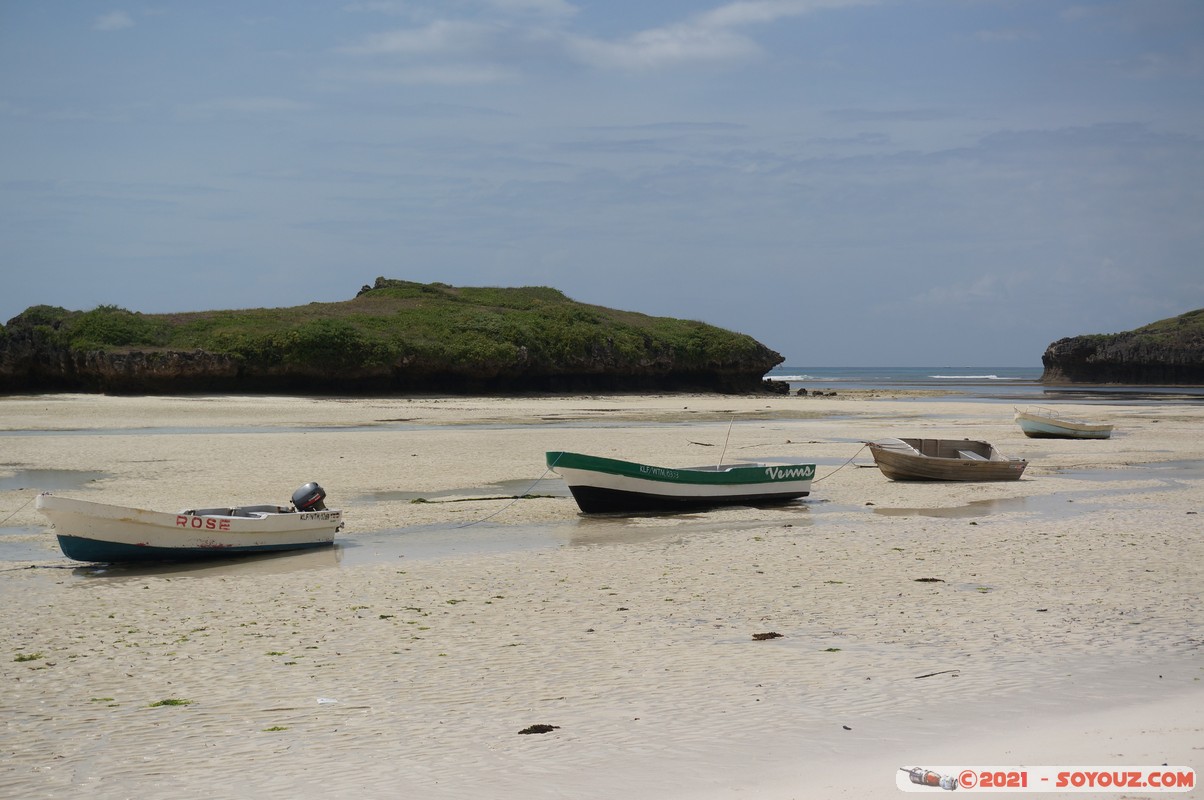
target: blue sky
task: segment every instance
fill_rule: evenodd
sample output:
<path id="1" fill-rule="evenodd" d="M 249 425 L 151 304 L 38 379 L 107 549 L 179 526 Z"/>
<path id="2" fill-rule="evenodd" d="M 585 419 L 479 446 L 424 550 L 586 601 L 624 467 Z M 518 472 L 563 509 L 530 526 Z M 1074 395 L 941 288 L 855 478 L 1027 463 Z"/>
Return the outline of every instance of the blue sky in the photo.
<path id="1" fill-rule="evenodd" d="M 380 0 L 96 3 L 79 0 L 8 0 L 0 6 L 0 322 L 38 303 L 84 310 L 106 303 L 150 313 L 347 300 L 378 276 L 457 285 L 551 285 L 582 302 L 707 322 L 750 334 L 798 365 L 876 366 L 953 365 L 1037 366 L 1048 343 L 1065 336 L 1121 331 L 1204 306 L 1204 4 L 1195 0 L 747 0 L 743 2 L 515 0 Z"/>

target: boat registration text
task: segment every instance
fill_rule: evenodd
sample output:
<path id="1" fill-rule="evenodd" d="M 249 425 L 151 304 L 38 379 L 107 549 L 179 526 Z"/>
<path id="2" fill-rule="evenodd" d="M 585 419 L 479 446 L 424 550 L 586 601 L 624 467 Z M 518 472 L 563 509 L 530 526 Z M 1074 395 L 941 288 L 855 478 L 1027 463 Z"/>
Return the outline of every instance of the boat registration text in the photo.
<path id="1" fill-rule="evenodd" d="M 212 530 L 230 530 L 230 520 L 211 517 L 206 517 L 190 515 L 176 515 L 176 527 Z"/>

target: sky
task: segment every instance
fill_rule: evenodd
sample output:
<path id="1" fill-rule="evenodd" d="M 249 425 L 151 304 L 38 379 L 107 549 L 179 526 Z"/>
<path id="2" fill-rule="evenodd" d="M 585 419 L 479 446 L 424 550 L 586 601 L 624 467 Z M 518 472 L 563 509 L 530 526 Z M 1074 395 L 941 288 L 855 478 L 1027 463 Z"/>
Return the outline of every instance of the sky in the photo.
<path id="1" fill-rule="evenodd" d="M 796 366 L 1039 366 L 1047 345 L 1066 336 L 1124 331 L 1204 306 L 1204 3 L 1197 0 L 741 0 L 236 0 L 120 2 L 1 0 L 0 13 L 0 323 L 40 303 L 82 311 L 109 304 L 145 313 L 290 306 L 349 299 L 378 276 L 461 286 L 550 286 L 583 303 L 705 322 L 751 335 Z"/>

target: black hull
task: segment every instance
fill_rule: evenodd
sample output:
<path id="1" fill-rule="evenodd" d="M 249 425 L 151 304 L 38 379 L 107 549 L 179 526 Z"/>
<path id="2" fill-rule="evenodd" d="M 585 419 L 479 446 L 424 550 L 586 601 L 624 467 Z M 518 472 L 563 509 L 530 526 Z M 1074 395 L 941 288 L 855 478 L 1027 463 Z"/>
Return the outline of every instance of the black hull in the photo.
<path id="1" fill-rule="evenodd" d="M 701 498 L 693 497 L 677 497 L 584 486 L 573 486 L 570 490 L 580 509 L 585 513 L 675 512 L 691 510 L 703 510 L 726 506 L 767 506 L 784 504 L 796 499 L 807 496 L 810 492 L 797 492 L 753 495 L 743 494 Z"/>

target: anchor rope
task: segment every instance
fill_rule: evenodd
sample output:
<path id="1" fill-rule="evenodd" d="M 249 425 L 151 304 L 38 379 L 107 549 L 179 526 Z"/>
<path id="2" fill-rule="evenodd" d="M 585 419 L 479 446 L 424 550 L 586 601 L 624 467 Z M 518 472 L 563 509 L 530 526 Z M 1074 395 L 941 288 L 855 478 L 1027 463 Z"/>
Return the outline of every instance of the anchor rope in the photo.
<path id="1" fill-rule="evenodd" d="M 35 495 L 31 497 L 23 504 L 2 520 L 0 520 L 0 526 L 2 526 L 15 516 L 37 497 L 36 493 Z"/>
<path id="2" fill-rule="evenodd" d="M 816 478 L 812 480 L 812 485 L 830 477 L 835 474 L 848 465 L 869 445 L 866 443 L 851 457 L 845 462 L 828 474 L 820 478 Z"/>
<path id="3" fill-rule="evenodd" d="M 526 491 L 516 496 L 507 504 L 482 518 L 456 526 L 457 530 L 484 522 L 500 514 L 521 500 L 530 495 L 534 488 L 552 472 L 556 464 L 560 458 L 558 454 L 555 460 L 546 468 L 542 475 L 531 484 Z"/>

